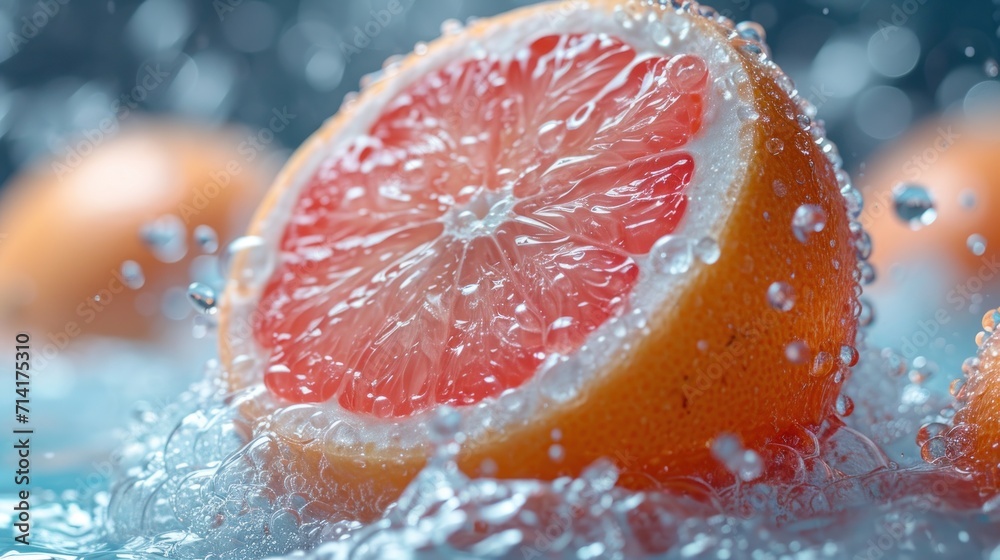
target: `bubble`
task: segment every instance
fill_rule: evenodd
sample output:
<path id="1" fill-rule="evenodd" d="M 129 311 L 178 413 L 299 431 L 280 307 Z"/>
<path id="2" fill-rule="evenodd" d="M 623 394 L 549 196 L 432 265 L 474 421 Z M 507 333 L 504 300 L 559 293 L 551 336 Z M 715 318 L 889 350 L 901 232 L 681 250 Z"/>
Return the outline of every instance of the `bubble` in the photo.
<path id="1" fill-rule="evenodd" d="M 814 358 L 810 374 L 815 377 L 824 377 L 830 374 L 834 367 L 835 362 L 831 354 L 824 351 L 819 351 Z"/>
<path id="2" fill-rule="evenodd" d="M 769 153 L 773 155 L 778 155 L 783 151 L 784 147 L 784 142 L 779 138 L 775 137 L 766 141 L 765 146 Z"/>
<path id="3" fill-rule="evenodd" d="M 791 363 L 797 365 L 805 364 L 809 360 L 810 352 L 807 344 L 801 340 L 794 340 L 786 345 L 785 350 L 786 359 Z"/>
<path id="4" fill-rule="evenodd" d="M 784 312 L 788 312 L 794 307 L 795 299 L 794 289 L 786 282 L 779 281 L 771 284 L 767 292 L 767 298 L 772 308 Z"/>
<path id="5" fill-rule="evenodd" d="M 763 473 L 763 462 L 759 454 L 752 450 L 744 449 L 736 436 L 729 434 L 722 434 L 712 442 L 712 454 L 718 460 L 731 472 L 744 481 L 751 481 L 760 477 Z"/>
<path id="6" fill-rule="evenodd" d="M 165 215 L 143 226 L 140 233 L 143 241 L 157 259 L 168 264 L 180 261 L 187 253 L 187 245 L 185 239 L 185 226 L 181 219 L 172 215 Z"/>
<path id="7" fill-rule="evenodd" d="M 210 254 L 218 250 L 219 244 L 218 234 L 210 226 L 204 225 L 200 225 L 195 228 L 193 235 L 196 245 L 201 249 L 203 253 Z"/>
<path id="8" fill-rule="evenodd" d="M 710 237 L 705 237 L 698 241 L 694 247 L 694 253 L 696 257 L 704 263 L 710 265 L 716 263 L 721 256 L 721 250 L 715 239 Z"/>
<path id="9" fill-rule="evenodd" d="M 972 253 L 977 256 L 982 256 L 986 251 L 987 245 L 986 240 L 981 234 L 971 234 L 967 240 L 967 246 Z"/>
<path id="10" fill-rule="evenodd" d="M 228 245 L 220 261 L 220 269 L 222 276 L 234 278 L 249 286 L 259 287 L 267 280 L 274 266 L 275 257 L 262 238 L 255 236 L 245 236 L 236 239 Z"/>
<path id="11" fill-rule="evenodd" d="M 874 323 L 875 319 L 875 314 L 873 305 L 867 299 L 863 298 L 859 300 L 858 317 L 857 315 L 859 325 L 867 327 Z"/>
<path id="12" fill-rule="evenodd" d="M 121 266 L 120 270 L 123 281 L 128 288 L 135 290 L 142 288 L 145 283 L 145 278 L 144 273 L 140 265 L 136 262 L 131 260 L 126 260 Z"/>
<path id="13" fill-rule="evenodd" d="M 668 235 L 658 240 L 651 249 L 651 262 L 657 271 L 668 274 L 682 274 L 688 271 L 693 263 L 693 251 L 690 243 L 686 238 Z"/>
<path id="14" fill-rule="evenodd" d="M 792 229 L 795 236 L 799 241 L 805 243 L 811 234 L 820 232 L 825 228 L 827 216 L 824 210 L 820 206 L 809 204 L 803 204 L 797 208 L 792 221 Z"/>
<path id="15" fill-rule="evenodd" d="M 912 229 L 916 230 L 931 224 L 936 220 L 937 214 L 933 200 L 927 189 L 920 185 L 903 183 L 893 187 L 893 199 L 896 215 Z"/>
<path id="16" fill-rule="evenodd" d="M 911 382 L 916 384 L 920 384 L 924 382 L 934 374 L 938 369 L 937 365 L 923 356 L 917 356 L 912 362 L 908 376 Z"/>
<path id="17" fill-rule="evenodd" d="M 946 424 L 935 422 L 930 422 L 922 425 L 919 429 L 916 436 L 916 442 L 919 446 L 923 446 L 926 442 L 935 437 L 943 436 L 949 428 Z"/>
<path id="18" fill-rule="evenodd" d="M 218 312 L 217 301 L 217 296 L 215 290 L 211 287 L 205 284 L 198 282 L 194 282 L 188 287 L 187 294 L 188 299 L 197 312 L 207 315 L 213 315 Z"/>

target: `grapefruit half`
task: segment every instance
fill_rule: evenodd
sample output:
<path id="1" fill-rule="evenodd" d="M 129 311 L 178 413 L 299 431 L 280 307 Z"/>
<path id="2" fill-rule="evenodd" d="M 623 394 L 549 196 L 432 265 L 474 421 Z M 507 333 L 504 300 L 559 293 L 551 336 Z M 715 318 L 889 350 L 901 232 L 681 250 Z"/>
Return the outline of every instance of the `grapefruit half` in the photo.
<path id="1" fill-rule="evenodd" d="M 444 406 L 455 408 L 462 437 L 458 465 L 469 475 L 548 478 L 577 473 L 604 456 L 633 474 L 623 484 L 639 487 L 677 476 L 725 477 L 709 448 L 717 435 L 736 434 L 753 448 L 799 426 L 817 426 L 831 411 L 855 337 L 856 261 L 851 224 L 828 152 L 835 149 L 817 132 L 788 80 L 762 53 L 754 28 L 738 33 L 729 22 L 694 4 L 596 1 L 536 5 L 477 23 L 447 35 L 391 66 L 296 151 L 259 209 L 249 233 L 262 239 L 273 256 L 274 269 L 237 265 L 222 303 L 220 338 L 229 387 L 250 391 L 244 411 L 257 433 L 274 432 L 283 447 L 274 465 L 296 481 L 285 489 L 309 494 L 358 519 L 371 519 L 391 503 L 427 461 L 435 413 Z"/>

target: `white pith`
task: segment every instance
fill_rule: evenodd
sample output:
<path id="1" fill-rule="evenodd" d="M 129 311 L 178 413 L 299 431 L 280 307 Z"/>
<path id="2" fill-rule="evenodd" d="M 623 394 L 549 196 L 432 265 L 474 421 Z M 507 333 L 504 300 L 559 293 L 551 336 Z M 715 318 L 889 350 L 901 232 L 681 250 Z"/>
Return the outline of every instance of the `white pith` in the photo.
<path id="1" fill-rule="evenodd" d="M 414 80 L 453 61 L 473 57 L 477 52 L 508 54 L 544 35 L 571 33 L 608 33 L 635 47 L 639 58 L 691 53 L 704 58 L 710 73 L 701 131 L 683 149 L 695 159 L 695 174 L 687 190 L 689 201 L 683 221 L 673 235 L 690 239 L 719 238 L 732 209 L 750 157 L 752 129 L 740 121 L 741 107 L 750 108 L 753 101 L 737 88 L 748 79 L 731 46 L 690 23 L 691 16 L 665 10 L 662 20 L 673 37 L 666 48 L 657 44 L 646 30 L 626 29 L 606 11 L 564 2 L 553 7 L 548 17 L 523 18 L 514 25 L 493 26 L 474 41 L 454 37 L 398 71 L 389 73 L 379 88 L 362 94 L 351 108 L 352 114 L 334 138 L 316 134 L 299 149 L 308 159 L 294 159 L 277 181 L 290 184 L 256 231 L 276 252 L 293 205 L 321 159 L 370 128 L 386 101 L 396 96 Z M 647 257 L 636 258 L 641 272 L 624 312 L 593 331 L 580 351 L 568 356 L 551 355 L 534 376 L 522 385 L 476 404 L 458 408 L 462 416 L 462 430 L 470 440 L 508 428 L 562 406 L 571 406 L 577 390 L 623 360 L 643 334 L 648 316 L 666 317 L 691 281 L 705 265 L 697 261 L 685 274 L 669 275 L 655 272 Z M 284 408 L 262 388 L 263 365 L 253 365 L 229 374 L 239 378 L 234 385 L 256 387 L 257 401 L 276 412 L 269 425 L 305 440 L 320 440 L 335 446 L 371 445 L 376 450 L 396 451 L 425 444 L 433 409 L 404 418 L 382 419 L 343 411 L 334 399 L 324 403 L 297 405 Z M 259 364 L 265 360 L 246 329 L 262 288 L 242 286 L 228 291 L 231 325 L 243 325 L 242 333 L 231 327 L 227 334 L 232 356 L 250 356 Z M 464 208 L 446 219 L 446 232 L 458 236 L 487 235 L 509 209 L 509 200 L 498 192 L 496 200 L 480 201 L 480 208 Z"/>

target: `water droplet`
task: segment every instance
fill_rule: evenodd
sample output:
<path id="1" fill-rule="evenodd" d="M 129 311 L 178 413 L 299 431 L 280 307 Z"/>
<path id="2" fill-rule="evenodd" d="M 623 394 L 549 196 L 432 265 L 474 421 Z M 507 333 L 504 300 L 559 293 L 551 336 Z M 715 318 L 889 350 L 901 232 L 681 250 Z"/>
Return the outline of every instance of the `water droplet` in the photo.
<path id="1" fill-rule="evenodd" d="M 694 248 L 695 256 L 705 264 L 713 264 L 717 262 L 721 256 L 721 250 L 715 239 L 710 237 L 706 237 L 697 242 Z"/>
<path id="2" fill-rule="evenodd" d="M 986 240 L 981 234 L 971 234 L 967 240 L 967 246 L 972 253 L 977 256 L 982 256 L 986 251 L 987 245 Z"/>
<path id="3" fill-rule="evenodd" d="M 771 284 L 767 292 L 767 298 L 772 308 L 784 312 L 790 311 L 794 307 L 795 299 L 794 289 L 786 282 L 779 281 Z"/>
<path id="4" fill-rule="evenodd" d="M 805 364 L 809 360 L 810 352 L 807 344 L 801 340 L 796 340 L 787 344 L 785 348 L 785 356 L 790 363 L 797 365 Z"/>
<path id="5" fill-rule="evenodd" d="M 745 105 L 741 104 L 737 110 L 737 115 L 740 120 L 746 122 L 752 122 L 758 120 L 760 117 L 760 115 L 753 106 L 749 105 Z"/>
<path id="6" fill-rule="evenodd" d="M 965 379 L 960 378 L 956 378 L 950 383 L 949 388 L 949 392 L 953 397 L 960 398 L 962 394 L 962 391 L 965 387 L 967 383 Z"/>
<path id="7" fill-rule="evenodd" d="M 920 449 L 922 459 L 929 463 L 936 463 L 945 459 L 946 455 L 947 441 L 945 437 L 940 436 L 938 437 L 932 437 L 923 444 Z"/>
<path id="8" fill-rule="evenodd" d="M 267 248 L 265 241 L 261 237 L 253 236 L 245 236 L 236 239 L 228 245 L 220 261 L 220 270 L 223 277 L 231 277 L 251 287 L 259 287 L 267 280 L 275 264 L 275 258 L 273 252 Z"/>
<path id="9" fill-rule="evenodd" d="M 564 448 L 558 444 L 554 444 L 549 447 L 548 452 L 549 458 L 554 462 L 561 462 L 565 455 Z"/>
<path id="10" fill-rule="evenodd" d="M 813 377 L 825 377 L 831 373 L 835 364 L 834 360 L 831 354 L 824 351 L 820 351 L 815 355 L 810 373 Z"/>
<path id="11" fill-rule="evenodd" d="M 693 251 L 690 243 L 686 238 L 668 235 L 661 238 L 652 247 L 650 256 L 652 264 L 657 271 L 668 274 L 683 274 L 689 270 L 693 261 Z"/>
<path id="12" fill-rule="evenodd" d="M 845 395 L 839 395 L 836 400 L 835 405 L 836 413 L 842 417 L 850 416 L 853 412 L 855 407 L 853 400 L 849 397 Z"/>
<path id="13" fill-rule="evenodd" d="M 744 449 L 740 441 L 736 436 L 729 434 L 722 434 L 712 442 L 712 454 L 719 461 L 731 472 L 744 481 L 751 481 L 760 477 L 763 472 L 763 462 L 759 454 L 752 450 Z"/>
<path id="14" fill-rule="evenodd" d="M 860 281 L 863 285 L 871 285 L 876 279 L 877 275 L 874 267 L 869 262 L 859 263 Z"/>
<path id="15" fill-rule="evenodd" d="M 539 128 L 537 140 L 538 147 L 545 153 L 553 153 L 558 150 L 566 135 L 566 128 L 562 120 L 555 120 L 553 121 L 548 121 Z"/>
<path id="16" fill-rule="evenodd" d="M 186 232 L 184 224 L 179 217 L 171 215 L 165 215 L 143 226 L 140 233 L 144 243 L 158 260 L 167 263 L 174 263 L 180 261 L 187 253 L 187 246 L 185 238 Z"/>
<path id="17" fill-rule="evenodd" d="M 800 242 L 806 242 L 810 235 L 820 232 L 825 228 L 827 216 L 824 210 L 820 206 L 809 204 L 803 204 L 797 208 L 792 221 L 792 229 L 795 236 Z"/>
<path id="18" fill-rule="evenodd" d="M 858 350 L 854 347 L 850 345 L 841 346 L 839 354 L 841 363 L 847 367 L 853 367 L 858 363 L 860 356 Z"/>
<path id="19" fill-rule="evenodd" d="M 207 254 L 213 253 L 218 250 L 219 244 L 218 236 L 214 229 L 206 225 L 200 225 L 195 228 L 193 236 L 195 242 L 202 251 Z"/>
<path id="20" fill-rule="evenodd" d="M 463 24 L 459 20 L 452 18 L 442 21 L 440 28 L 442 35 L 456 35 L 462 32 L 464 28 Z"/>
<path id="21" fill-rule="evenodd" d="M 195 282 L 190 285 L 187 291 L 187 295 L 188 299 L 197 311 L 203 314 L 212 315 L 218 312 L 217 302 L 217 296 L 215 290 L 211 287 L 205 284 Z"/>
<path id="22" fill-rule="evenodd" d="M 766 141 L 766 150 L 773 155 L 778 155 L 783 151 L 784 147 L 784 142 L 779 138 L 775 137 Z"/>
<path id="23" fill-rule="evenodd" d="M 739 35 L 745 39 L 755 41 L 762 44 L 766 38 L 766 33 L 764 28 L 759 23 L 752 21 L 744 21 L 736 24 L 736 30 Z"/>
<path id="24" fill-rule="evenodd" d="M 921 426 L 918 431 L 916 437 L 916 443 L 921 447 L 928 441 L 933 438 L 943 436 L 949 428 L 946 424 L 935 422 L 930 422 Z"/>
<path id="25" fill-rule="evenodd" d="M 840 191 L 845 201 L 848 209 L 848 213 L 851 218 L 856 219 L 861 216 L 864 206 L 864 201 L 863 196 L 860 191 L 852 186 L 850 186 Z"/>
<path id="26" fill-rule="evenodd" d="M 869 326 L 875 321 L 875 315 L 873 305 L 866 299 L 862 298 L 859 302 L 859 306 L 858 321 L 860 326 Z"/>
<path id="27" fill-rule="evenodd" d="M 896 214 L 900 219 L 908 224 L 910 228 L 916 230 L 931 224 L 936 220 L 937 214 L 933 200 L 925 187 L 918 185 L 902 183 L 893 188 L 894 203 Z"/>
<path id="28" fill-rule="evenodd" d="M 998 323 L 1000 323 L 1000 310 L 995 309 L 987 312 L 984 315 L 981 322 L 983 328 L 986 332 L 991 333 L 995 330 Z"/>
<path id="29" fill-rule="evenodd" d="M 145 279 L 143 271 L 140 265 L 136 262 L 131 260 L 126 260 L 121 266 L 120 270 L 124 284 L 130 289 L 135 290 L 142 288 L 145 283 Z"/>
<path id="30" fill-rule="evenodd" d="M 787 195 L 788 191 L 788 186 L 784 182 L 779 179 L 775 179 L 772 185 L 775 193 L 778 197 L 783 197 Z"/>
<path id="31" fill-rule="evenodd" d="M 987 76 L 993 78 L 1000 76 L 1000 64 L 994 59 L 990 58 L 985 61 L 984 66 L 984 70 Z"/>
<path id="32" fill-rule="evenodd" d="M 908 376 L 911 382 L 916 384 L 920 384 L 924 382 L 935 373 L 938 369 L 937 365 L 933 362 L 929 361 L 925 356 L 917 356 L 913 361 Z"/>

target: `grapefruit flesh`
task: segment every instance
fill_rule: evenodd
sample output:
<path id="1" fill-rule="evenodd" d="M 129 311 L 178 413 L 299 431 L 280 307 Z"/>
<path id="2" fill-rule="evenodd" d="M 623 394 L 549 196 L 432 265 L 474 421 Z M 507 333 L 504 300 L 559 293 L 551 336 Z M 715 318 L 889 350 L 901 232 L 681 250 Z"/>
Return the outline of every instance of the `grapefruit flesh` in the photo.
<path id="1" fill-rule="evenodd" d="M 270 355 L 264 382 L 275 395 L 292 402 L 320 402 L 335 398 L 343 410 L 382 417 L 406 416 L 440 404 L 469 405 L 523 384 L 550 355 L 573 353 L 600 324 L 621 311 L 640 273 L 635 256 L 648 254 L 657 240 L 674 232 L 686 209 L 688 186 L 697 163 L 683 147 L 700 128 L 707 67 L 699 56 L 642 57 L 621 41 L 600 33 L 540 37 L 507 61 L 497 56 L 455 62 L 416 81 L 391 103 L 367 132 L 321 163 L 298 198 L 281 242 L 281 262 L 260 300 L 254 334 Z M 471 109 L 455 119 L 454 107 Z M 524 130 L 538 131 L 536 136 L 518 134 Z"/>

